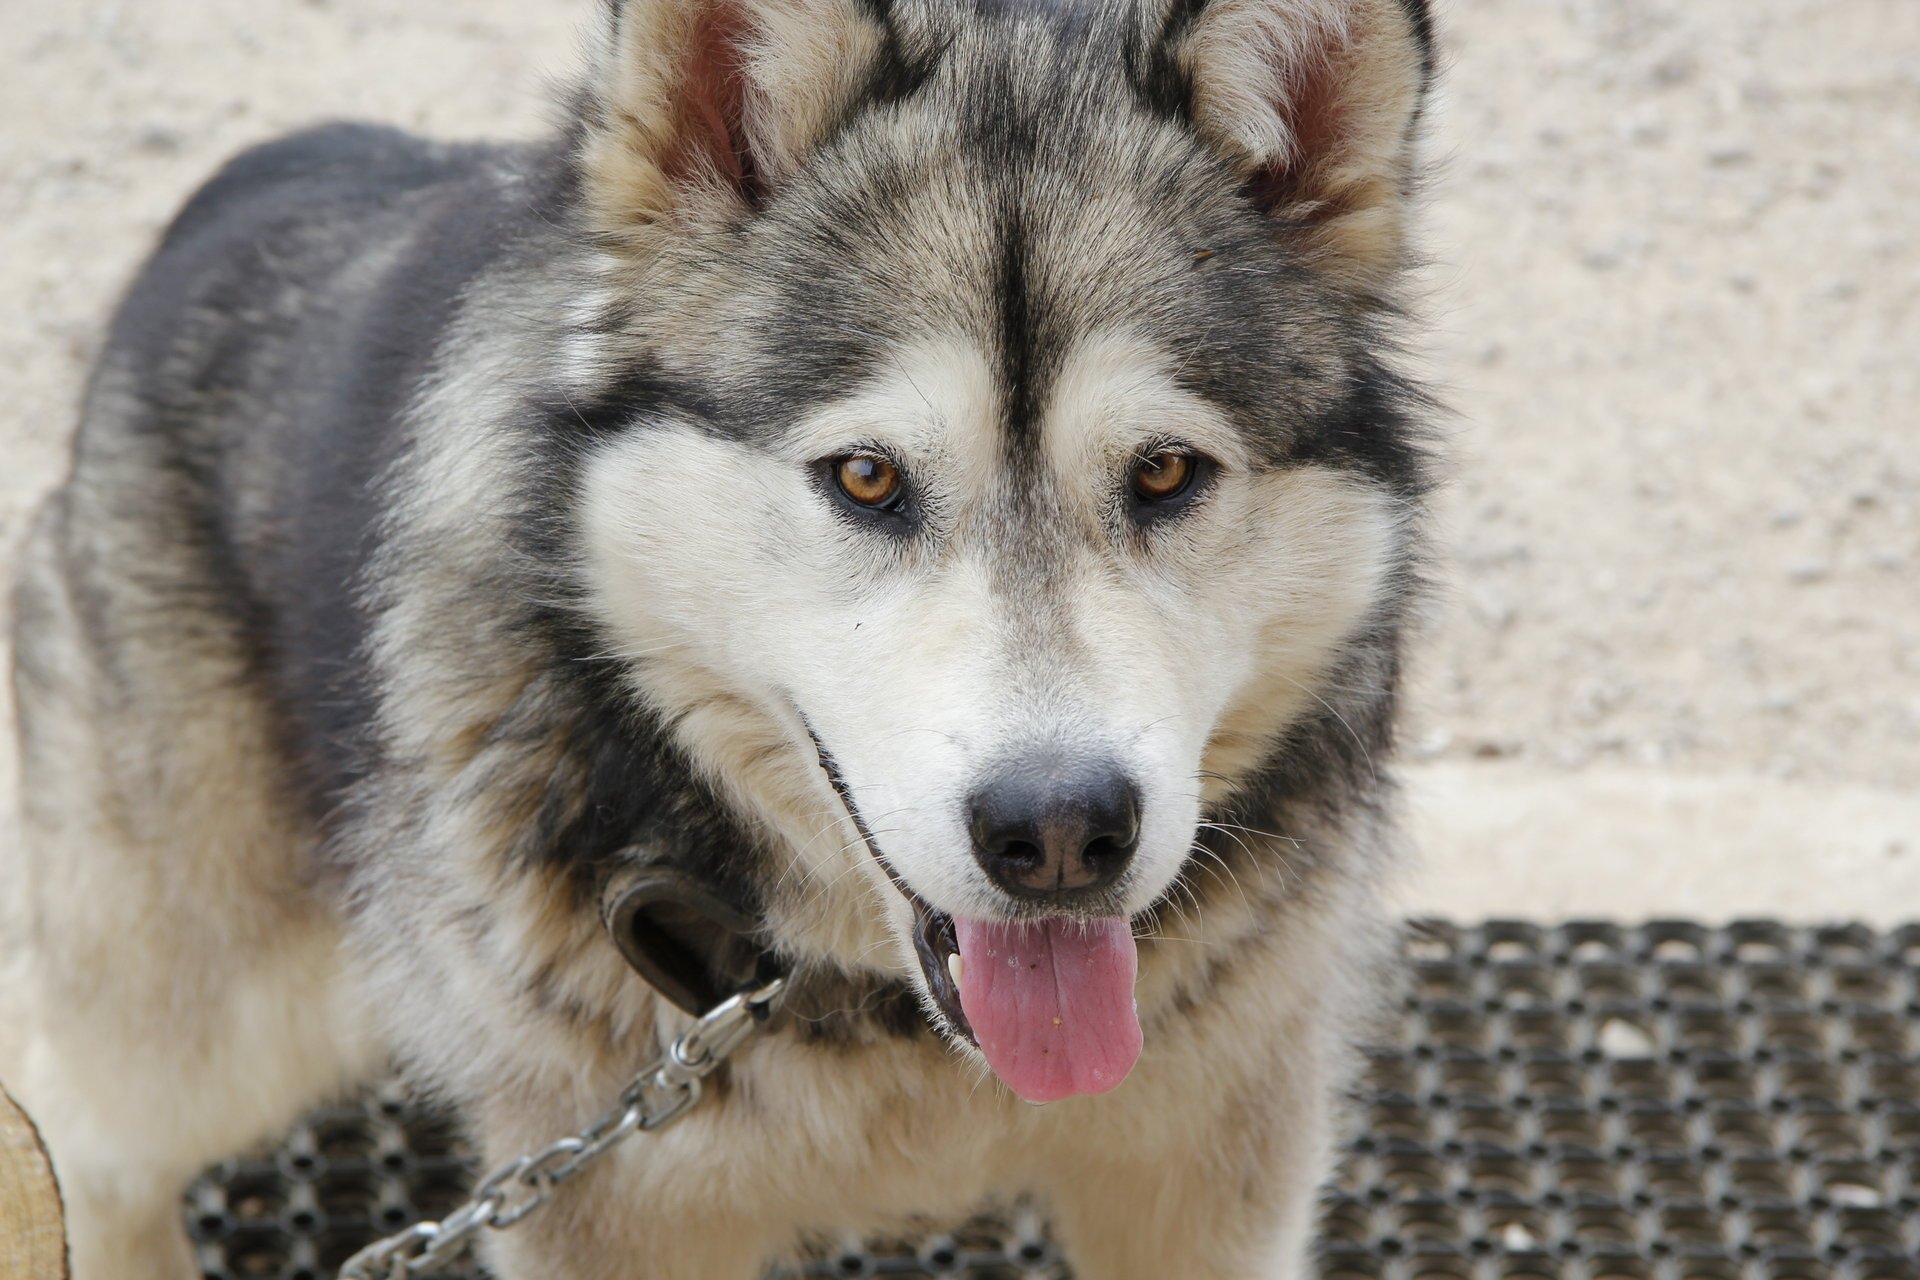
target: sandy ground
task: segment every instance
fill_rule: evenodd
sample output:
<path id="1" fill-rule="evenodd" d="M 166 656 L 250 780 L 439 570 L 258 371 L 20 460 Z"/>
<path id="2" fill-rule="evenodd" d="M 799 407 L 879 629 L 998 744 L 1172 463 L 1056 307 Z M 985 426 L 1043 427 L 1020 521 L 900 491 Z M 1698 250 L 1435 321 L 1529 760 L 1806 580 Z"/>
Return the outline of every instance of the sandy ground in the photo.
<path id="1" fill-rule="evenodd" d="M 1482 914 L 1920 917 L 1920 218 L 1920 5 L 1911 0 L 1453 0 L 1442 5 L 1449 74 L 1434 126 L 1428 363 L 1456 417 L 1431 638 L 1420 660 L 1407 754 L 1414 837 L 1427 856 L 1405 892 L 1411 909 Z M 72 0 L 56 5 L 0 0 L 0 362 L 10 391 L 0 429 L 0 545 L 11 546 L 34 499 L 56 478 L 80 380 L 107 308 L 170 211 L 221 158 L 242 145 L 323 117 L 369 117 L 449 136 L 532 133 L 547 120 L 547 78 L 569 74 L 584 0 Z"/>

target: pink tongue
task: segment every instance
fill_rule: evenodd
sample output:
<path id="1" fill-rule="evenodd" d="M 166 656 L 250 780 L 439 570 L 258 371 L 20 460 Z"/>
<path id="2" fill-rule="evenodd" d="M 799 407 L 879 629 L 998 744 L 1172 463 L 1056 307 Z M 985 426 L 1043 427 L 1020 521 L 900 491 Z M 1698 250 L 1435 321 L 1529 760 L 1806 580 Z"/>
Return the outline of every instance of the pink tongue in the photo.
<path id="1" fill-rule="evenodd" d="M 961 963 L 960 1002 L 991 1069 L 1019 1096 L 1034 1103 L 1104 1093 L 1118 1086 L 1134 1065 L 1143 1043 L 1134 1000 L 1137 953 L 1129 919 L 1121 917 L 1087 922 L 1057 919 L 1031 924 L 985 923 L 954 919 Z"/>

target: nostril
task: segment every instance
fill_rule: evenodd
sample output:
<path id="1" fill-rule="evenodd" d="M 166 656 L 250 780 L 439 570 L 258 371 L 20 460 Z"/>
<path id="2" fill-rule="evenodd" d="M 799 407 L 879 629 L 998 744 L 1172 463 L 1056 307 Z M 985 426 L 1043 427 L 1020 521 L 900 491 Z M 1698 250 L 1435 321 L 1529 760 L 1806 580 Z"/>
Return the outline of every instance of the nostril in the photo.
<path id="1" fill-rule="evenodd" d="M 990 775 L 970 800 L 969 818 L 977 860 L 995 883 L 1019 897 L 1046 898 L 1085 894 L 1115 882 L 1134 854 L 1138 836 L 1139 795 L 1126 773 L 1110 761 L 1078 759 L 1052 754 L 1008 761 Z"/>
<path id="2" fill-rule="evenodd" d="M 998 856 L 1009 863 L 1025 868 L 1039 868 L 1046 860 L 1041 847 L 1037 844 L 1020 840 L 1012 840 L 1004 843 L 997 851 Z"/>

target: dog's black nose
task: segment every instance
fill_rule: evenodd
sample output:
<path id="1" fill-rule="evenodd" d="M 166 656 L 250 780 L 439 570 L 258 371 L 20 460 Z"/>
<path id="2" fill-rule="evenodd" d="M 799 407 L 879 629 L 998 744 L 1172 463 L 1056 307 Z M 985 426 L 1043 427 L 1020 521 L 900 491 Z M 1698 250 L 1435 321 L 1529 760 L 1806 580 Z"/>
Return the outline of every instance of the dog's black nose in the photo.
<path id="1" fill-rule="evenodd" d="M 970 822 L 974 853 L 990 878 L 1009 893 L 1026 898 L 1079 898 L 1106 887 L 1118 878 L 1136 850 L 1139 822 L 1139 794 L 1134 784 L 1120 767 L 1105 761 L 1081 761 L 1036 755 L 1010 762 L 998 768 L 970 798 Z"/>

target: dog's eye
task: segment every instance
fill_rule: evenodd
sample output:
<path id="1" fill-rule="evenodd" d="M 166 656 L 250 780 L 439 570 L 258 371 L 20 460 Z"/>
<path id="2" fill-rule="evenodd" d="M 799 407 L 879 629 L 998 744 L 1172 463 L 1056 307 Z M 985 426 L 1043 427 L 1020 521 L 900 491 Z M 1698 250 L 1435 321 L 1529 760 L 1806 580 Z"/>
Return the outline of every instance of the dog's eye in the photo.
<path id="1" fill-rule="evenodd" d="M 904 492 L 904 484 L 898 468 L 886 458 L 871 454 L 856 454 L 839 459 L 834 466 L 835 480 L 841 492 L 858 505 L 878 510 L 890 510 L 899 504 Z"/>
<path id="2" fill-rule="evenodd" d="M 1169 449 L 1161 449 L 1140 458 L 1134 465 L 1130 478 L 1132 493 L 1139 502 L 1147 504 L 1166 503 L 1179 497 L 1189 489 L 1199 469 L 1199 465 L 1194 455 Z"/>

